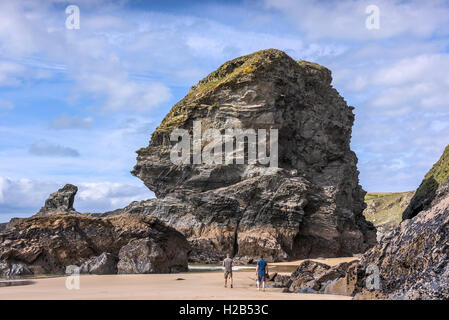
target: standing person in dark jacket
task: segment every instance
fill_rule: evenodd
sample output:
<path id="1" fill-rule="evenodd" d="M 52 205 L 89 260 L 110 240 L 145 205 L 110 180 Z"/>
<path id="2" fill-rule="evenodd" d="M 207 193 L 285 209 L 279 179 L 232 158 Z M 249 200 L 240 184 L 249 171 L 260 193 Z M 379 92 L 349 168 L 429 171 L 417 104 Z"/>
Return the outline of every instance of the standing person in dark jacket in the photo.
<path id="1" fill-rule="evenodd" d="M 265 286 L 266 276 L 268 273 L 268 266 L 266 261 L 264 260 L 262 254 L 260 258 L 260 259 L 257 263 L 256 271 L 257 279 L 257 288 L 259 292 L 260 290 L 260 285 L 262 284 L 263 291 L 265 291 Z"/>

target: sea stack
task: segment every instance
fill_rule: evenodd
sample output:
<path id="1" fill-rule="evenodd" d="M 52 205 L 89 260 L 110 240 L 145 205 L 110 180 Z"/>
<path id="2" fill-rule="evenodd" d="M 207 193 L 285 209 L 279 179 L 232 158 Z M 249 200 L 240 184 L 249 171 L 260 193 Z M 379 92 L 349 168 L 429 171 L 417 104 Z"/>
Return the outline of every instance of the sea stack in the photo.
<path id="1" fill-rule="evenodd" d="M 192 246 L 190 261 L 217 262 L 228 251 L 243 262 L 252 262 L 262 254 L 269 261 L 282 261 L 302 258 L 347 256 L 365 251 L 376 243 L 376 230 L 363 216 L 365 192 L 359 184 L 356 155 L 350 148 L 351 133 L 354 120 L 353 110 L 331 85 L 331 71 L 315 63 L 304 61 L 296 61 L 280 50 L 268 49 L 228 61 L 191 88 L 187 95 L 172 108 L 152 135 L 148 146 L 137 151 L 137 162 L 131 174 L 139 177 L 158 198 L 131 204 L 119 212 L 151 214 L 184 234 Z M 193 138 L 199 122 L 201 135 L 209 129 L 215 129 L 226 139 L 227 130 L 277 130 L 277 164 L 273 167 L 268 164 L 227 162 L 209 164 L 195 162 L 195 143 L 185 163 L 174 163 L 169 156 L 176 142 L 169 139 L 175 129 L 185 129 Z M 245 142 L 244 159 L 248 159 L 249 141 Z M 203 139 L 200 146 L 202 152 L 209 141 Z"/>

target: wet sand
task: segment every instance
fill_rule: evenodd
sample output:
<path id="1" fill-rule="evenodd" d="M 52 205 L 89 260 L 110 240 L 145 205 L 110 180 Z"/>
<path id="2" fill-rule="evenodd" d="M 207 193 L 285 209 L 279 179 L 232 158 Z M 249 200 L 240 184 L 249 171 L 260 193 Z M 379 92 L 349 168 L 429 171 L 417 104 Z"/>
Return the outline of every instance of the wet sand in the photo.
<path id="1" fill-rule="evenodd" d="M 340 257 L 338 258 L 333 258 L 313 259 L 309 259 L 299 260 L 288 262 L 269 263 L 269 265 L 274 266 L 285 266 L 296 267 L 300 265 L 303 261 L 310 260 L 326 264 L 330 266 L 334 266 L 344 262 L 350 262 L 359 259 L 356 257 Z"/>
<path id="2" fill-rule="evenodd" d="M 80 290 L 67 290 L 66 285 L 66 277 L 45 278 L 32 280 L 32 284 L 21 286 L 6 286 L 0 287 L 0 300 L 11 299 L 31 299 L 35 300 L 58 299 L 131 299 L 191 300 L 210 300 L 231 299 L 242 300 L 246 299 L 263 300 L 318 300 L 339 299 L 348 300 L 352 297 L 334 295 L 312 294 L 282 293 L 280 288 L 268 288 L 265 292 L 257 291 L 255 281 L 255 273 L 247 271 L 234 271 L 234 288 L 224 288 L 222 272 L 196 272 L 173 274 L 125 275 L 80 275 Z"/>

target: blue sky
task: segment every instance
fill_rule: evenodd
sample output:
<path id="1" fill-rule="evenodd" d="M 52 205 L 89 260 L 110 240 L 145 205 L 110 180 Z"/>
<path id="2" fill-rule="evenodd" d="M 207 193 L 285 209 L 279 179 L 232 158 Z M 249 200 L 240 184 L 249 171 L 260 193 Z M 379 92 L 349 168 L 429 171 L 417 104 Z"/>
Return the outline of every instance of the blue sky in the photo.
<path id="1" fill-rule="evenodd" d="M 65 1 L 1 0 L 0 5 L 0 222 L 15 216 L 28 216 L 38 211 L 49 194 L 66 183 L 77 184 L 80 189 L 74 207 L 80 211 L 98 212 L 117 208 L 154 195 L 129 172 L 135 164 L 135 150 L 147 145 L 151 133 L 171 107 L 187 93 L 190 87 L 227 60 L 262 49 L 275 48 L 283 50 L 296 59 L 306 59 L 326 66 L 333 71 L 333 85 L 355 109 L 356 121 L 353 132 L 352 147 L 359 159 L 360 181 L 366 191 L 403 191 L 416 189 L 425 173 L 439 157 L 449 140 L 449 3 L 445 1 L 344 1 L 280 0 L 229 1 L 117 1 L 95 0 Z M 77 5 L 80 10 L 80 30 L 70 30 L 65 27 L 67 5 Z M 371 31 L 365 27 L 366 7 L 373 4 L 379 7 L 380 29 Z"/>

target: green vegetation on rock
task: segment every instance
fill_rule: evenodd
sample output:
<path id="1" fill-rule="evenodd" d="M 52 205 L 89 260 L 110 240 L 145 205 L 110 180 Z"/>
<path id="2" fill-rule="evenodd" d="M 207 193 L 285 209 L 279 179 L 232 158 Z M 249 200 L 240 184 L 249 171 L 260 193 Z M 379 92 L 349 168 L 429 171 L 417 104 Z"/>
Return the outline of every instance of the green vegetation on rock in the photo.
<path id="1" fill-rule="evenodd" d="M 286 61 L 286 57 L 303 69 L 304 74 L 308 77 L 309 81 L 324 80 L 325 83 L 331 83 L 331 72 L 326 68 L 316 63 L 301 60 L 295 61 L 289 57 L 285 52 L 275 49 L 268 49 L 258 51 L 248 55 L 236 58 L 225 63 L 218 68 L 203 79 L 199 81 L 197 85 L 193 86 L 185 97 L 172 108 L 156 130 L 159 132 L 168 131 L 174 128 L 182 127 L 188 120 L 192 108 L 202 105 L 214 104 L 210 100 L 202 101 L 202 99 L 211 97 L 211 94 L 224 87 L 231 88 L 233 85 L 246 82 L 257 77 L 256 73 L 264 74 L 272 63 L 275 60 Z"/>
<path id="2" fill-rule="evenodd" d="M 201 98 L 209 95 L 213 92 L 225 85 L 229 85 L 238 82 L 243 82 L 250 79 L 254 76 L 254 72 L 275 59 L 286 56 L 285 52 L 274 49 L 267 49 L 258 51 L 249 55 L 236 58 L 221 65 L 218 69 L 211 73 L 203 79 L 196 85 L 192 87 L 184 99 L 176 104 L 163 120 L 157 130 L 160 131 L 166 131 L 169 129 L 182 126 L 188 118 L 189 109 L 193 106 L 197 106 Z"/>
<path id="3" fill-rule="evenodd" d="M 402 213 L 408 205 L 415 191 L 409 191 L 411 192 L 393 193 L 366 193 L 365 200 L 367 207 L 364 212 L 364 215 L 367 220 L 373 223 L 376 227 L 388 224 L 394 224 L 396 225 L 400 223 L 402 219 Z"/>
<path id="4" fill-rule="evenodd" d="M 448 145 L 440 159 L 437 161 L 425 176 L 423 181 L 417 191 L 416 194 L 417 197 L 423 196 L 429 192 L 433 192 L 438 188 L 440 184 L 444 183 L 449 177 L 449 145 Z"/>

